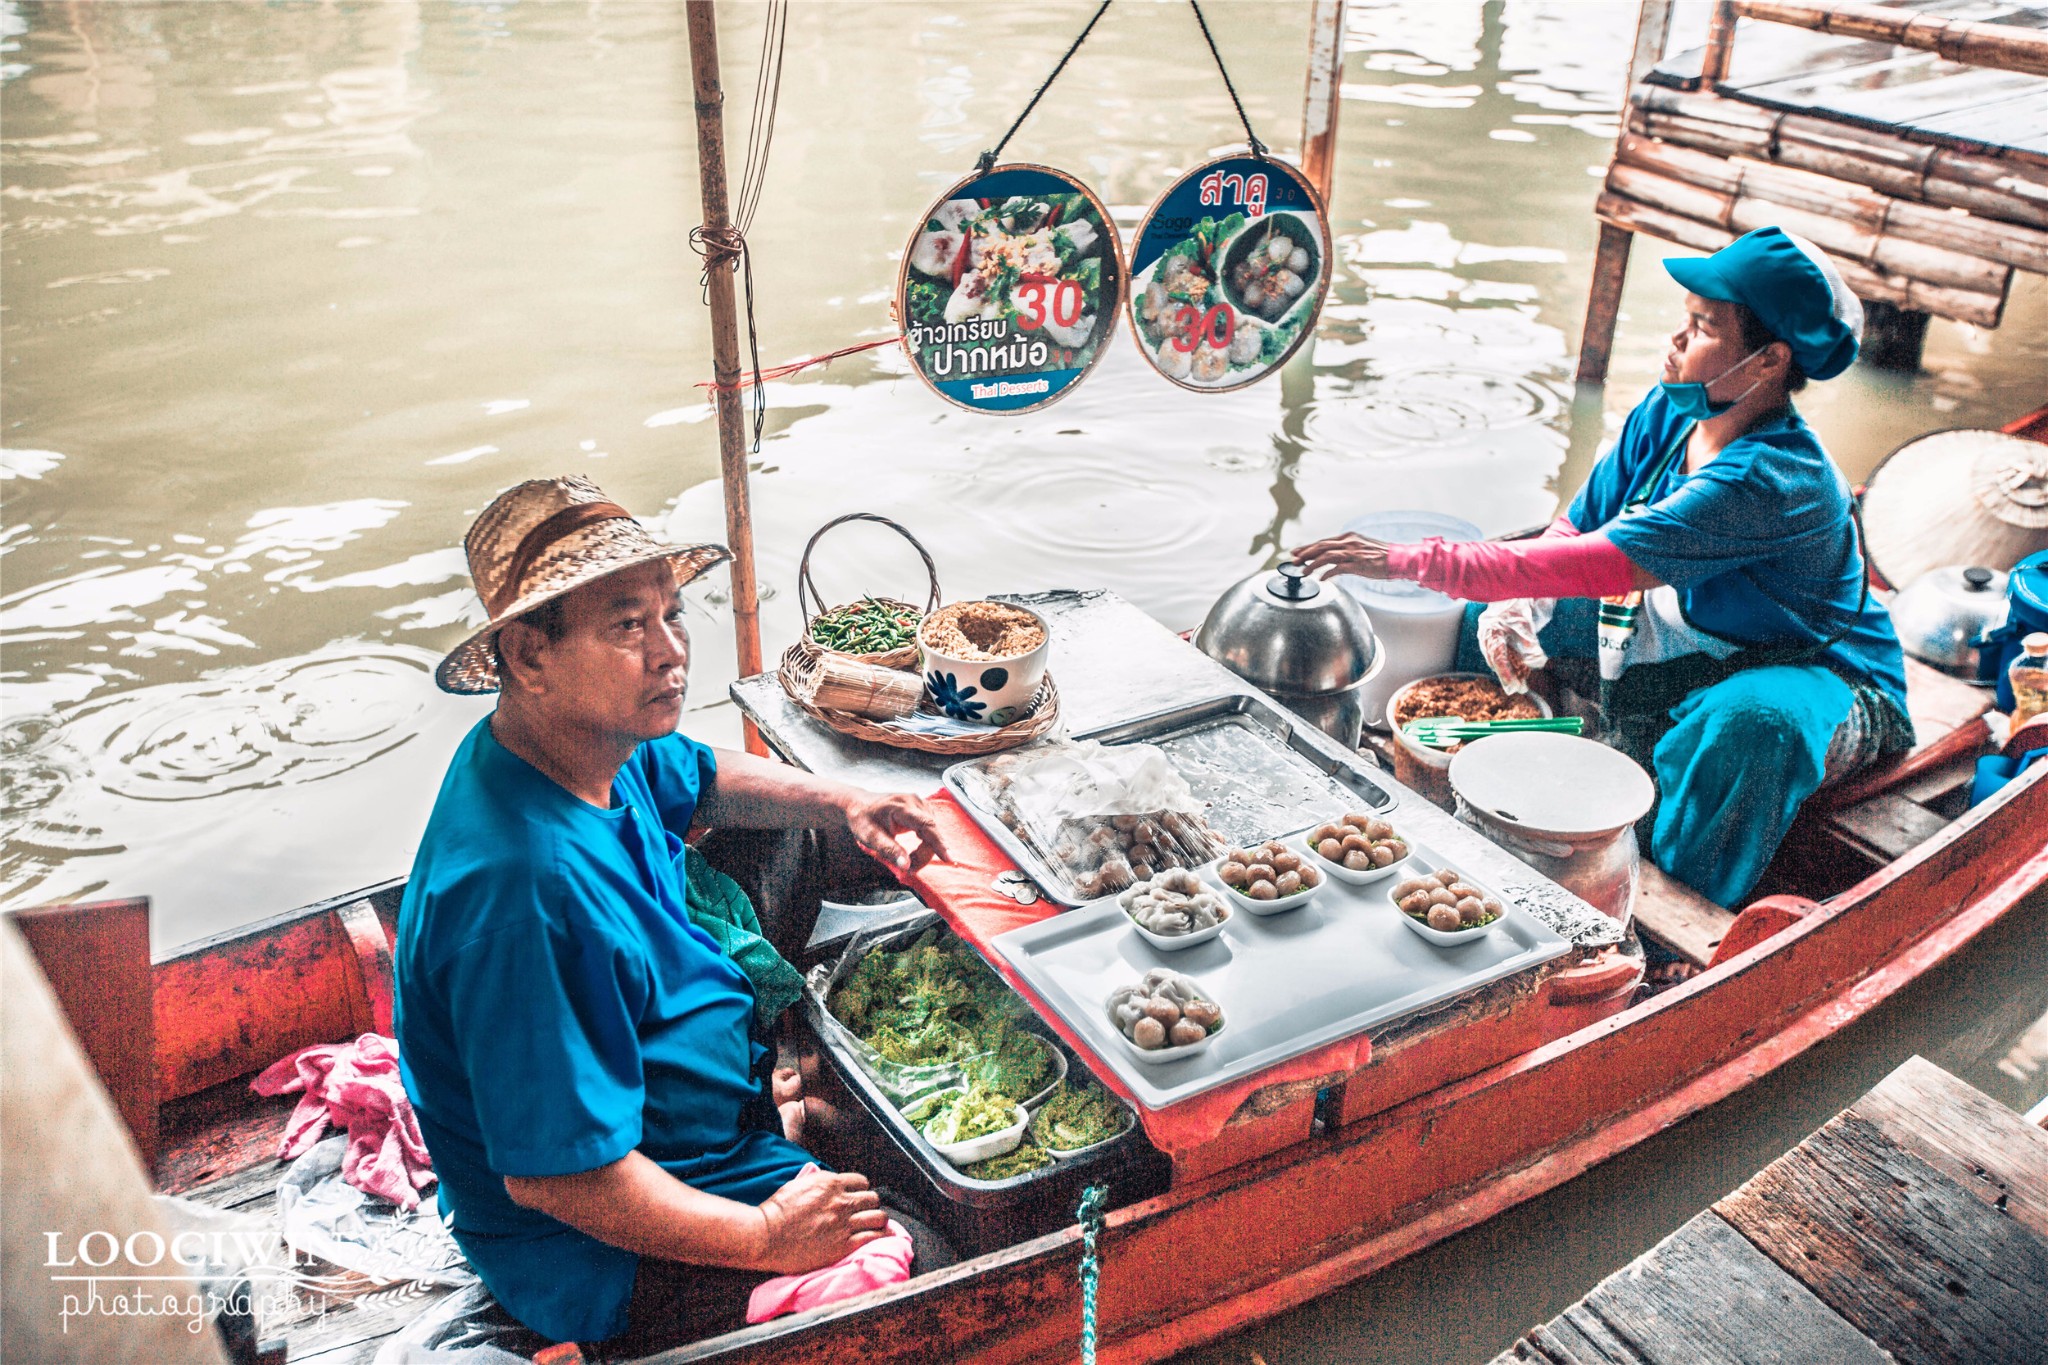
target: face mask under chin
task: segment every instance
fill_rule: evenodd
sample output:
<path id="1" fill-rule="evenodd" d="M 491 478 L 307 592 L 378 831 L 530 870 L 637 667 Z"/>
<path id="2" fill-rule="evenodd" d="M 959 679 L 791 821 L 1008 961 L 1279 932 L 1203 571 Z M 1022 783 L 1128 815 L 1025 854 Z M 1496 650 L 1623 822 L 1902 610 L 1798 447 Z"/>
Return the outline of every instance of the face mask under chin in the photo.
<path id="1" fill-rule="evenodd" d="M 1758 380 L 1734 398 L 1724 401 L 1710 399 L 1709 389 L 1733 373 L 1768 348 L 1767 343 L 1733 363 L 1712 379 L 1705 382 L 1663 382 L 1659 385 L 1676 411 L 1682 416 L 1696 421 L 1710 419 L 1731 410 L 1750 395 L 1764 381 Z"/>

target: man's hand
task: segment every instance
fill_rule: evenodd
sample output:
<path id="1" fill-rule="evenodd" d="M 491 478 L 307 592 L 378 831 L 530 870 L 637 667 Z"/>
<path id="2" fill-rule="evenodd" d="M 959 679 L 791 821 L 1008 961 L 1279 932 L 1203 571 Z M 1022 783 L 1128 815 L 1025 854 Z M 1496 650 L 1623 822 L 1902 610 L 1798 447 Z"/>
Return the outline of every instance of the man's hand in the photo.
<path id="1" fill-rule="evenodd" d="M 788 1274 L 806 1273 L 840 1260 L 856 1248 L 885 1234 L 887 1218 L 865 1176 L 849 1173 L 828 1173 L 809 1165 L 800 1174 L 776 1191 L 760 1208 L 765 1227 L 762 1253 L 757 1260 L 757 1268 Z"/>
<path id="2" fill-rule="evenodd" d="M 1292 559 L 1310 573 L 1326 577 L 1341 574 L 1349 574 L 1371 579 L 1386 579 L 1392 577 L 1387 566 L 1387 544 L 1352 533 L 1345 533 L 1298 547 L 1291 552 Z"/>
<path id="3" fill-rule="evenodd" d="M 948 861 L 937 833 L 937 814 L 925 799 L 903 793 L 880 796 L 858 791 L 845 805 L 846 823 L 855 840 L 865 852 L 898 872 L 913 871 L 933 860 Z M 917 848 L 906 852 L 898 837 L 907 834 L 916 836 Z"/>
<path id="4" fill-rule="evenodd" d="M 771 1080 L 771 1094 L 781 1119 L 785 1137 L 792 1143 L 801 1144 L 805 1120 L 801 1074 L 794 1068 L 785 1067 L 774 1070 Z"/>

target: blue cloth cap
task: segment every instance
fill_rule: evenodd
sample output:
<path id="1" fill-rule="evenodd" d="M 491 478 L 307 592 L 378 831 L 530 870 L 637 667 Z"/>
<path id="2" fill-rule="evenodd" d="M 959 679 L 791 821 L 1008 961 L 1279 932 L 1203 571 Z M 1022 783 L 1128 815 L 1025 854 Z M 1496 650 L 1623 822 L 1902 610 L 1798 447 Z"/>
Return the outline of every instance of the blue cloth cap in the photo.
<path id="1" fill-rule="evenodd" d="M 1812 242 L 1773 226 L 1749 232 L 1706 258 L 1667 258 L 1663 263 L 1667 273 L 1685 289 L 1704 298 L 1740 303 L 1750 308 L 1773 335 L 1787 344 L 1803 372 L 1812 379 L 1827 380 L 1847 370 L 1858 354 L 1863 326 L 1863 307 L 1831 261 Z"/>

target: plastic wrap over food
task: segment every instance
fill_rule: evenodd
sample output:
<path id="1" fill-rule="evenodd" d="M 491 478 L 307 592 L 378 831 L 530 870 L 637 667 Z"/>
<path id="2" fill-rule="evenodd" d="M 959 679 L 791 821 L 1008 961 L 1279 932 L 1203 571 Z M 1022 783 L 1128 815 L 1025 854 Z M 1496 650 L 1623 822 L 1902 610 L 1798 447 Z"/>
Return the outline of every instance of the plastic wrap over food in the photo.
<path id="1" fill-rule="evenodd" d="M 1114 894 L 1167 869 L 1199 866 L 1217 856 L 1224 846 L 1204 820 L 1204 806 L 1160 749 L 1146 744 L 1107 746 L 1092 742 L 1075 742 L 1035 749 L 1004 763 L 991 762 L 982 770 L 983 798 L 1000 819 L 1085 898 Z"/>

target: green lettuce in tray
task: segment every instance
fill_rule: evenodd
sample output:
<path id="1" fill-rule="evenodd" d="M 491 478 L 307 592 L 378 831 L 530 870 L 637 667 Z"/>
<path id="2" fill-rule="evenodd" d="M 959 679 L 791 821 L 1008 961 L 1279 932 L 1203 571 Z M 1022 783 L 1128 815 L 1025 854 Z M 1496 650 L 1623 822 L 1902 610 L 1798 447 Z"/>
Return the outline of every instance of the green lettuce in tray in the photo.
<path id="1" fill-rule="evenodd" d="M 1133 1119 L 1129 1112 L 1110 1092 L 1098 1084 L 1089 1082 L 1077 1087 L 1062 1083 L 1033 1116 L 1028 1135 L 1033 1142 L 1050 1150 L 1075 1151 L 1109 1140 L 1128 1130 Z"/>

